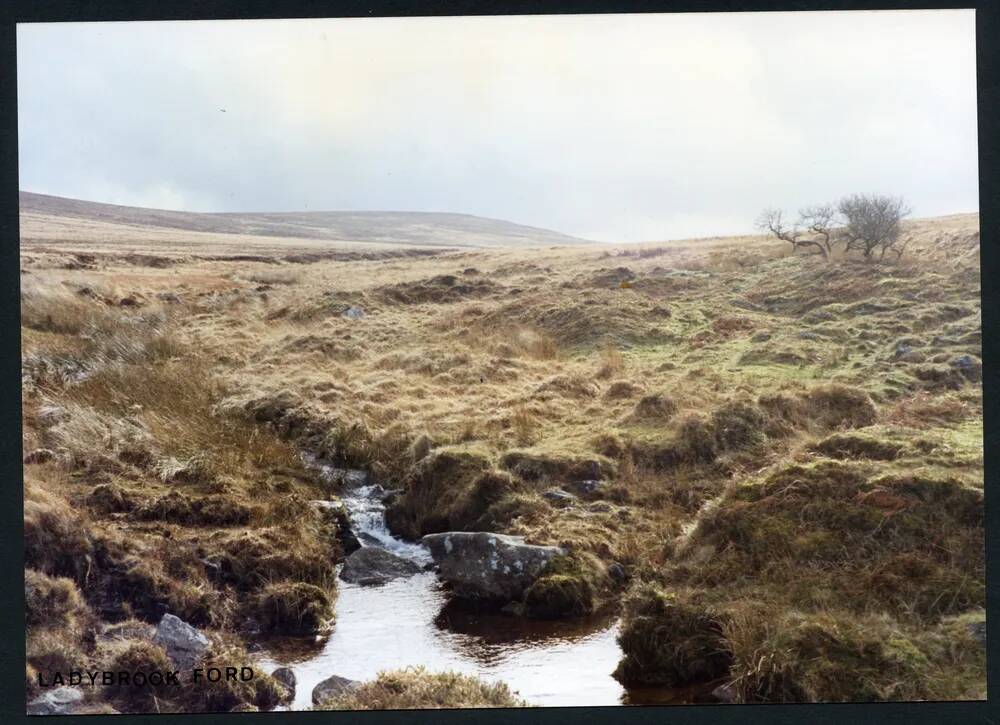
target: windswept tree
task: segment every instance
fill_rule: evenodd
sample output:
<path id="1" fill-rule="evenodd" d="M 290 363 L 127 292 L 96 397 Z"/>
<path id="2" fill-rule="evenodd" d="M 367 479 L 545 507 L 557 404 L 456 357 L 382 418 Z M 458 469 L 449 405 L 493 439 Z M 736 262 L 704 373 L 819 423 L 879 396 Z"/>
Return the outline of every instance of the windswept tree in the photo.
<path id="1" fill-rule="evenodd" d="M 817 235 L 825 248 L 828 256 L 833 254 L 836 235 L 835 228 L 838 224 L 838 214 L 837 207 L 832 204 L 824 204 L 803 208 L 799 213 L 799 223 L 813 234 Z"/>
<path id="2" fill-rule="evenodd" d="M 802 248 L 815 248 L 825 259 L 829 258 L 830 247 L 822 242 L 814 239 L 804 237 L 797 224 L 788 227 L 783 218 L 783 211 L 776 209 L 770 208 L 764 210 L 757 220 L 757 227 L 772 234 L 777 238 L 792 244 L 794 250 Z"/>
<path id="3" fill-rule="evenodd" d="M 905 243 L 899 243 L 902 219 L 911 213 L 903 198 L 871 194 L 857 194 L 845 197 L 835 204 L 822 204 L 801 209 L 797 220 L 791 224 L 786 221 L 781 210 L 768 208 L 757 219 L 757 227 L 792 245 L 794 249 L 814 248 L 826 259 L 832 258 L 838 245 L 842 245 L 844 252 L 861 251 L 865 258 L 871 258 L 876 251 L 881 261 L 890 250 L 900 259 L 905 249 Z"/>
<path id="4" fill-rule="evenodd" d="M 846 242 L 846 250 L 861 250 L 865 258 L 870 258 L 875 251 L 879 250 L 879 260 L 883 259 L 887 251 L 893 248 L 899 239 L 902 219 L 912 212 L 902 198 L 875 194 L 855 194 L 844 198 L 838 203 L 838 210 L 844 221 L 843 232 Z M 894 249 L 898 259 L 902 254 L 902 249 Z"/>

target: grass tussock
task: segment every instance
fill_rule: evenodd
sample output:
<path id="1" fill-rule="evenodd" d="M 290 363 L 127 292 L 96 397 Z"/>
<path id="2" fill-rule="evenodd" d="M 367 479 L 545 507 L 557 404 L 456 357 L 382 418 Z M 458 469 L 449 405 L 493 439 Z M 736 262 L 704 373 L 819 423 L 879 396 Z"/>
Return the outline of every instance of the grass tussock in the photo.
<path id="1" fill-rule="evenodd" d="M 333 609 L 330 595 L 323 588 L 303 582 L 283 582 L 270 585 L 263 589 L 256 602 L 256 618 L 263 631 L 285 634 L 315 634 L 330 628 L 333 618 Z"/>
<path id="2" fill-rule="evenodd" d="M 796 606 L 811 607 L 830 602 L 855 611 L 887 611 L 910 621 L 938 621 L 940 617 L 983 606 L 984 557 L 982 547 L 982 493 L 955 480 L 905 476 L 870 477 L 863 465 L 823 460 L 812 464 L 780 467 L 760 482 L 736 487 L 715 508 L 703 517 L 692 534 L 690 552 L 705 545 L 715 552 L 707 563 L 679 568 L 678 577 L 704 585 L 754 581 L 771 585 Z"/>
<path id="3" fill-rule="evenodd" d="M 738 702 L 866 702 L 912 700 L 982 699 L 986 691 L 980 675 L 985 650 L 973 640 L 962 620 L 952 620 L 926 631 L 903 630 L 889 618 L 876 616 L 860 618 L 834 613 L 822 613 L 813 616 L 791 613 L 775 621 L 757 613 L 751 618 L 734 619 L 725 629 L 734 654 L 733 672 L 740 673 L 730 684 Z"/>
<path id="4" fill-rule="evenodd" d="M 253 678 L 248 680 L 238 679 L 234 681 L 223 678 L 217 682 L 203 681 L 193 687 L 184 687 L 176 703 L 177 708 L 186 712 L 230 712 L 269 711 L 288 701 L 288 690 L 259 667 L 254 667 Z M 223 635 L 216 635 L 201 665 L 206 671 L 210 668 L 218 668 L 224 672 L 227 668 L 242 668 L 253 662 L 245 647 L 235 638 Z"/>
<path id="5" fill-rule="evenodd" d="M 732 661 L 732 655 L 723 633 L 723 622 L 710 610 L 674 592 L 667 592 L 651 584 L 641 584 L 631 590 L 623 603 L 623 618 L 619 641 L 624 654 L 614 674 L 619 681 L 631 685 L 657 685 L 676 686 L 713 680 L 727 673 Z"/>
<path id="6" fill-rule="evenodd" d="M 515 695 L 504 683 L 487 683 L 474 677 L 453 672 L 431 673 L 421 667 L 380 673 L 376 679 L 362 683 L 355 689 L 321 703 L 316 709 L 327 710 L 383 710 L 518 707 L 523 707 L 527 704 Z"/>

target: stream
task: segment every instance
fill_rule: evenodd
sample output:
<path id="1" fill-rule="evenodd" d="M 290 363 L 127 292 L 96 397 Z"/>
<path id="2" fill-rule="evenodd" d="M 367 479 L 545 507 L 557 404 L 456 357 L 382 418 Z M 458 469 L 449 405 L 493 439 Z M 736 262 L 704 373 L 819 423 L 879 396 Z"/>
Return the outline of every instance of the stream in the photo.
<path id="1" fill-rule="evenodd" d="M 536 620 L 500 614 L 467 611 L 449 600 L 435 572 L 426 571 L 378 586 L 353 584 L 338 579 L 335 628 L 324 637 L 271 637 L 259 639 L 261 665 L 269 672 L 280 666 L 292 667 L 298 682 L 290 709 L 310 709 L 312 689 L 331 674 L 356 680 L 372 680 L 379 671 L 421 665 L 429 671 L 459 671 L 491 682 L 502 681 L 532 706 L 580 706 L 683 703 L 699 699 L 697 691 L 662 688 L 627 689 L 611 676 L 622 654 L 616 640 L 618 628 L 615 616 L 556 620 Z M 344 488 L 341 497 L 361 546 L 381 546 L 398 555 L 424 565 L 433 561 L 424 546 L 395 537 L 386 526 L 380 485 L 360 482 Z M 327 479 L 345 472 L 314 461 L 312 465 Z"/>

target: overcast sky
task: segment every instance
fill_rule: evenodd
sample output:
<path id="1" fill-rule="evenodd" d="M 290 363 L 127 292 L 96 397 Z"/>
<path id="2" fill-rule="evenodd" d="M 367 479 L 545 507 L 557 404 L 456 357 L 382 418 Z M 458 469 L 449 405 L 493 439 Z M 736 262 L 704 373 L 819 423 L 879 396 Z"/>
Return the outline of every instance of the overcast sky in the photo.
<path id="1" fill-rule="evenodd" d="M 25 190 L 121 204 L 199 211 L 388 210 L 461 212 L 504 219 L 600 240 L 649 240 L 746 232 L 764 205 L 794 209 L 860 190 L 905 195 L 918 217 L 978 210 L 974 12 L 970 11 L 890 11 L 876 12 L 637 15 L 185 22 L 20 25 L 18 32 L 20 187 Z"/>

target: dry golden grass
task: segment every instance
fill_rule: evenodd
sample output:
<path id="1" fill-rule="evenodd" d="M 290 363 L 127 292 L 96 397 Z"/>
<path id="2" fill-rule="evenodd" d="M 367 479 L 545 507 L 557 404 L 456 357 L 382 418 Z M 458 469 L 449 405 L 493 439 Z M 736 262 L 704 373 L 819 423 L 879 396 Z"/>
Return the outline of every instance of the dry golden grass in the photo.
<path id="1" fill-rule="evenodd" d="M 952 618 L 977 611 L 983 595 L 982 525 L 973 514 L 982 481 L 982 411 L 977 216 L 910 222 L 908 255 L 899 264 L 824 263 L 758 237 L 678 241 L 626 247 L 436 250 L 426 255 L 315 256 L 303 264 L 271 264 L 289 248 L 260 238 L 252 259 L 235 260 L 232 240 L 171 238 L 155 259 L 128 257 L 114 242 L 88 245 L 85 223 L 65 250 L 28 242 L 23 247 L 22 331 L 25 385 L 25 452 L 51 448 L 54 460 L 26 466 L 26 532 L 32 569 L 74 580 L 89 603 L 124 585 L 75 570 L 72 553 L 87 555 L 100 540 L 119 557 L 151 562 L 129 569 L 130 608 L 139 615 L 165 600 L 195 616 L 217 607 L 225 629 L 269 592 L 302 593 L 302 584 L 331 590 L 333 557 L 321 549 L 337 523 L 320 519 L 306 501 L 328 494 L 301 469 L 300 448 L 371 471 L 407 491 L 389 511 L 399 530 L 412 535 L 446 527 L 490 528 L 568 547 L 576 564 L 557 571 L 532 605 L 537 611 L 618 608 L 629 585 L 682 590 L 692 613 L 703 605 L 722 618 L 733 656 L 730 675 L 744 699 L 810 699 L 856 695 L 844 673 L 857 662 L 829 655 L 834 669 L 820 673 L 843 686 L 826 690 L 802 660 L 831 627 L 861 610 L 863 631 L 844 634 L 845 647 L 897 630 L 929 664 L 897 663 L 901 653 L 862 648 L 862 666 L 916 677 L 910 689 L 882 686 L 861 693 L 876 698 L 950 696 L 984 689 L 984 672 L 975 657 L 950 659 L 941 643 Z M 832 472 L 848 458 L 859 460 L 858 500 L 837 500 L 807 472 Z M 897 529 L 907 535 L 870 552 L 882 570 L 840 554 L 838 536 L 872 542 Z M 607 483 L 564 506 L 542 497 L 546 490 L 597 478 Z M 200 541 L 207 541 L 225 575 L 220 583 L 193 566 Z M 957 580 L 923 537 L 934 530 L 964 573 Z M 291 597 L 268 603 L 273 612 L 319 612 L 323 604 Z M 781 630 L 755 627 L 740 602 L 760 601 Z M 438 692 L 437 680 L 401 702 L 467 702 Z M 758 501 L 746 490 L 783 477 L 790 490 Z M 867 577 L 896 594 L 888 600 L 847 585 Z M 948 502 L 954 525 L 945 530 L 927 499 Z M 678 661 L 666 668 L 676 676 L 704 669 Z M 611 582 L 603 569 L 620 563 L 626 575 Z M 474 474 L 449 462 L 473 459 Z M 365 310 L 360 320 L 343 315 L 350 306 Z M 374 684 L 368 702 L 387 704 Z"/>
<path id="2" fill-rule="evenodd" d="M 341 695 L 329 699 L 317 706 L 317 710 L 380 710 L 512 707 L 525 707 L 526 703 L 514 695 L 506 685 L 486 683 L 474 677 L 451 672 L 443 673 L 432 673 L 418 667 L 380 673 L 377 678 Z"/>

